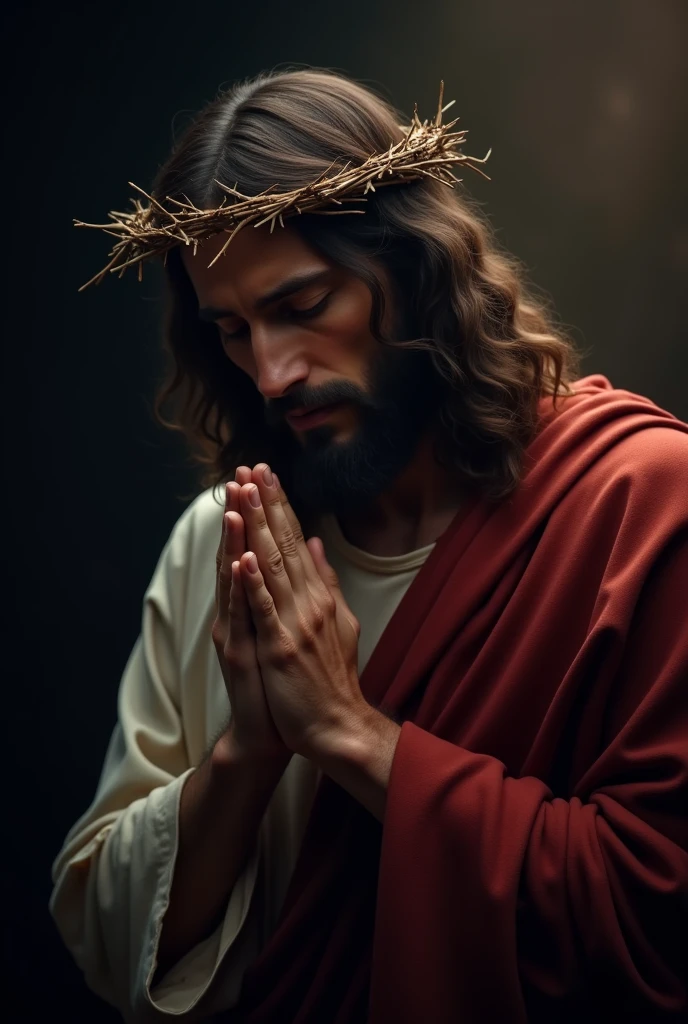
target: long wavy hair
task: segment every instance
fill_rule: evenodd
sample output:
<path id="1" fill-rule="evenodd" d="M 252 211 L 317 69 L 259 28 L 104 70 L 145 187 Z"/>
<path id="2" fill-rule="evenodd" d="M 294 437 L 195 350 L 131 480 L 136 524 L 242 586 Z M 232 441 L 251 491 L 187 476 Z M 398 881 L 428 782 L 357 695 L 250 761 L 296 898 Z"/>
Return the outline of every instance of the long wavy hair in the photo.
<path id="1" fill-rule="evenodd" d="M 427 178 L 379 189 L 368 199 L 365 215 L 329 217 L 307 214 L 289 220 L 307 243 L 363 280 L 372 294 L 370 333 L 381 343 L 426 350 L 444 385 L 435 453 L 439 463 L 456 471 L 464 485 L 497 502 L 507 497 L 522 480 L 525 451 L 537 432 L 539 397 L 572 394 L 570 385 L 580 374 L 580 357 L 572 341 L 556 328 L 548 302 L 528 291 L 523 264 L 498 246 L 489 223 L 466 193 Z M 200 208 L 220 205 L 223 194 L 213 179 L 234 185 L 245 195 L 254 195 L 278 183 L 284 191 L 307 185 L 329 167 L 359 162 L 403 138 L 404 115 L 369 88 L 329 69 L 267 71 L 219 93 L 190 123 L 156 177 L 151 193 L 160 200 L 188 198 Z M 184 434 L 203 489 L 232 478 L 237 465 L 268 461 L 280 472 L 265 424 L 263 397 L 223 351 L 216 325 L 199 322 L 197 298 L 176 248 L 166 260 L 166 304 L 162 337 L 169 364 L 154 400 L 154 416 L 161 425 Z M 385 338 L 380 329 L 387 301 L 404 303 L 403 322 L 413 326 L 413 338 Z M 394 296 L 387 295 L 380 270 L 381 265 L 394 284 Z M 162 412 L 166 402 L 172 406 L 169 417 Z"/>

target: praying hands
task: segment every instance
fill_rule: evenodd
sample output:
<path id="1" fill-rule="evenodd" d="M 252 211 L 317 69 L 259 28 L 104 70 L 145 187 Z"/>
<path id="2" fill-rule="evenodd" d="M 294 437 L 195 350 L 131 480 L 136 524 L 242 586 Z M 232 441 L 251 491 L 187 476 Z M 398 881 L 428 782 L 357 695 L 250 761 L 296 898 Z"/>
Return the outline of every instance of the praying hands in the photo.
<path id="1" fill-rule="evenodd" d="M 321 542 L 315 537 L 307 543 L 283 489 L 264 463 L 253 468 L 239 467 L 236 482 L 227 484 L 227 503 L 218 558 L 217 617 L 212 633 L 232 702 L 234 738 L 242 745 L 258 744 L 266 752 L 294 751 L 312 757 L 330 748 L 334 738 L 361 730 L 373 711 L 360 691 L 357 667 L 359 623 L 344 600 L 336 576 L 325 557 Z"/>

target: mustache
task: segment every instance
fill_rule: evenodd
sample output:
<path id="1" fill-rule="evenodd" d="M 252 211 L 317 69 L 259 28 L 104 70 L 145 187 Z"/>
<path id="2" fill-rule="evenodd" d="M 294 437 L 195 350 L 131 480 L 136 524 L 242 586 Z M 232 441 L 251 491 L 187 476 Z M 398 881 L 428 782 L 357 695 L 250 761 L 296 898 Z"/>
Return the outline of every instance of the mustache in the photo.
<path id="1" fill-rule="evenodd" d="M 283 424 L 288 414 L 298 408 L 308 408 L 335 404 L 341 402 L 349 402 L 363 406 L 372 407 L 374 403 L 371 398 L 353 383 L 345 381 L 337 381 L 317 389 L 298 388 L 282 398 L 270 399 L 265 405 L 265 418 L 268 426 L 278 426 Z"/>
<path id="2" fill-rule="evenodd" d="M 265 419 L 267 426 L 279 428 L 286 426 L 286 415 L 298 408 L 312 408 L 344 402 L 353 404 L 372 414 L 384 414 L 392 397 L 402 381 L 413 382 L 419 385 L 429 379 L 436 381 L 437 373 L 432 366 L 426 351 L 416 351 L 393 348 L 377 350 L 365 371 L 363 386 L 346 379 L 334 379 L 316 388 L 300 384 L 279 398 L 269 399 L 264 406 Z"/>

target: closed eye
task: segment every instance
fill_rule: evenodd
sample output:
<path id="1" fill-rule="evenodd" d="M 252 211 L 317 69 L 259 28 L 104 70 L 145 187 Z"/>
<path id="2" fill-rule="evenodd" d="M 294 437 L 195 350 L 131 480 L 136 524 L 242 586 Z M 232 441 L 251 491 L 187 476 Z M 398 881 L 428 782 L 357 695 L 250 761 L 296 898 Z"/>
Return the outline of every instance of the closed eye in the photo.
<path id="1" fill-rule="evenodd" d="M 285 311 L 286 315 L 289 320 L 306 320 L 314 318 L 322 312 L 326 308 L 331 294 L 327 294 L 313 306 L 303 309 L 290 309 Z M 229 333 L 220 328 L 223 338 L 229 340 L 241 337 L 246 333 L 246 325 L 235 332 Z"/>

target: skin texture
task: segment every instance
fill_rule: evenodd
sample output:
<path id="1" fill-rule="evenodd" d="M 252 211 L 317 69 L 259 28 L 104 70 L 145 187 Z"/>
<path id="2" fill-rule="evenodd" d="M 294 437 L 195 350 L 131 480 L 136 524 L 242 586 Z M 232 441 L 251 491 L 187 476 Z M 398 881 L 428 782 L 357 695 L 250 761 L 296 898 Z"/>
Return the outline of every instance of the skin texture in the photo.
<path id="1" fill-rule="evenodd" d="M 217 318 L 218 340 L 228 358 L 248 376 L 265 401 L 267 421 L 289 433 L 296 465 L 295 479 L 289 482 L 290 493 L 336 514 L 343 532 L 352 543 L 375 554 L 393 555 L 429 544 L 444 531 L 461 504 L 461 491 L 451 473 L 438 465 L 430 454 L 436 427 L 431 418 L 437 412 L 437 374 L 429 371 L 424 353 L 385 349 L 372 335 L 369 324 L 372 298 L 365 282 L 309 246 L 289 224 L 270 235 L 268 226 L 242 229 L 214 265 L 207 267 L 227 239 L 223 233 L 205 240 L 194 256 L 192 248 L 184 249 L 181 257 L 194 287 L 200 308 L 212 307 L 228 314 Z M 287 413 L 295 408 L 343 399 L 344 403 L 323 426 L 299 433 L 284 420 Z M 296 273 L 319 270 L 327 273 L 326 279 L 262 309 L 257 301 Z M 404 333 L 391 300 L 381 327 L 391 337 Z M 325 309 L 304 318 L 324 298 Z M 381 272 L 388 295 L 394 294 L 385 272 Z M 325 488 L 325 493 L 307 491 L 319 487 Z"/>
<path id="2" fill-rule="evenodd" d="M 212 633 L 232 709 L 231 722 L 209 756 L 186 781 L 181 794 L 179 817 L 179 846 L 171 892 L 161 931 L 154 985 L 192 947 L 210 934 L 224 911 L 227 899 L 253 845 L 263 813 L 294 751 L 312 759 L 382 822 L 390 772 L 400 728 L 364 701 L 357 672 L 358 621 L 348 607 L 317 537 L 305 542 L 297 520 L 276 477 L 265 477 L 266 463 L 237 468 L 237 480 L 226 485 L 226 510 L 217 554 L 216 615 Z M 250 502 L 252 491 L 261 498 L 258 507 Z M 258 569 L 252 573 L 250 563 L 255 556 Z"/>
<path id="3" fill-rule="evenodd" d="M 287 411 L 344 398 L 353 400 L 334 412 L 326 426 L 294 435 L 295 459 L 302 455 L 307 481 L 316 465 L 335 482 L 330 498 L 342 497 L 344 513 L 336 505 L 339 522 L 348 539 L 374 553 L 396 554 L 434 541 L 455 516 L 460 496 L 449 474 L 431 459 L 432 425 L 422 411 L 434 382 L 418 377 L 416 362 L 394 352 L 377 377 L 373 371 L 383 348 L 370 331 L 371 296 L 366 284 L 307 245 L 289 226 L 270 235 L 268 226 L 241 231 L 213 266 L 207 266 L 226 240 L 224 233 L 207 240 L 194 256 L 191 248 L 181 255 L 202 309 L 212 307 L 224 353 L 243 371 L 265 399 L 267 420 L 286 426 Z M 236 486 L 228 484 L 224 531 L 218 554 L 217 619 L 212 632 L 233 710 L 233 735 L 220 741 L 218 758 L 227 743 L 245 750 L 293 751 L 310 758 L 382 821 L 388 779 L 400 728 L 363 698 L 357 673 L 358 622 L 345 601 L 318 537 L 306 541 L 283 488 L 265 480 L 266 463 L 237 469 Z M 348 477 L 337 494 L 337 457 L 351 448 L 356 458 L 372 463 L 375 473 L 366 482 L 368 501 L 346 507 L 347 494 L 361 485 L 357 476 Z M 260 299 L 298 273 L 324 270 L 326 278 L 274 303 L 261 306 Z M 370 460 L 382 424 L 400 449 Z M 394 309 L 388 304 L 382 331 L 393 330 Z M 378 415 L 377 429 L 366 432 L 367 409 Z M 327 303 L 315 317 L 302 317 L 326 296 Z M 387 391 L 394 394 L 397 404 L 385 405 Z M 260 497 L 258 508 L 249 502 L 252 491 Z M 255 553 L 257 572 L 250 571 Z"/>
<path id="4" fill-rule="evenodd" d="M 282 487 L 265 483 L 266 463 L 260 463 L 251 471 L 241 466 L 243 479 L 248 471 L 253 482 L 242 484 L 239 495 L 241 514 L 227 513 L 238 532 L 241 517 L 250 549 L 234 564 L 228 618 L 236 624 L 228 642 L 246 651 L 248 661 L 252 643 L 270 716 L 286 748 L 310 758 L 382 821 L 386 789 L 400 727 L 367 703 L 361 692 L 357 668 L 359 624 L 341 592 L 336 574 L 327 561 L 319 537 L 306 541 Z M 234 603 L 249 610 L 251 623 L 244 614 L 235 615 Z M 251 503 L 250 494 L 257 492 L 261 500 L 258 508 Z M 254 553 L 257 561 L 257 572 L 250 571 Z"/>

